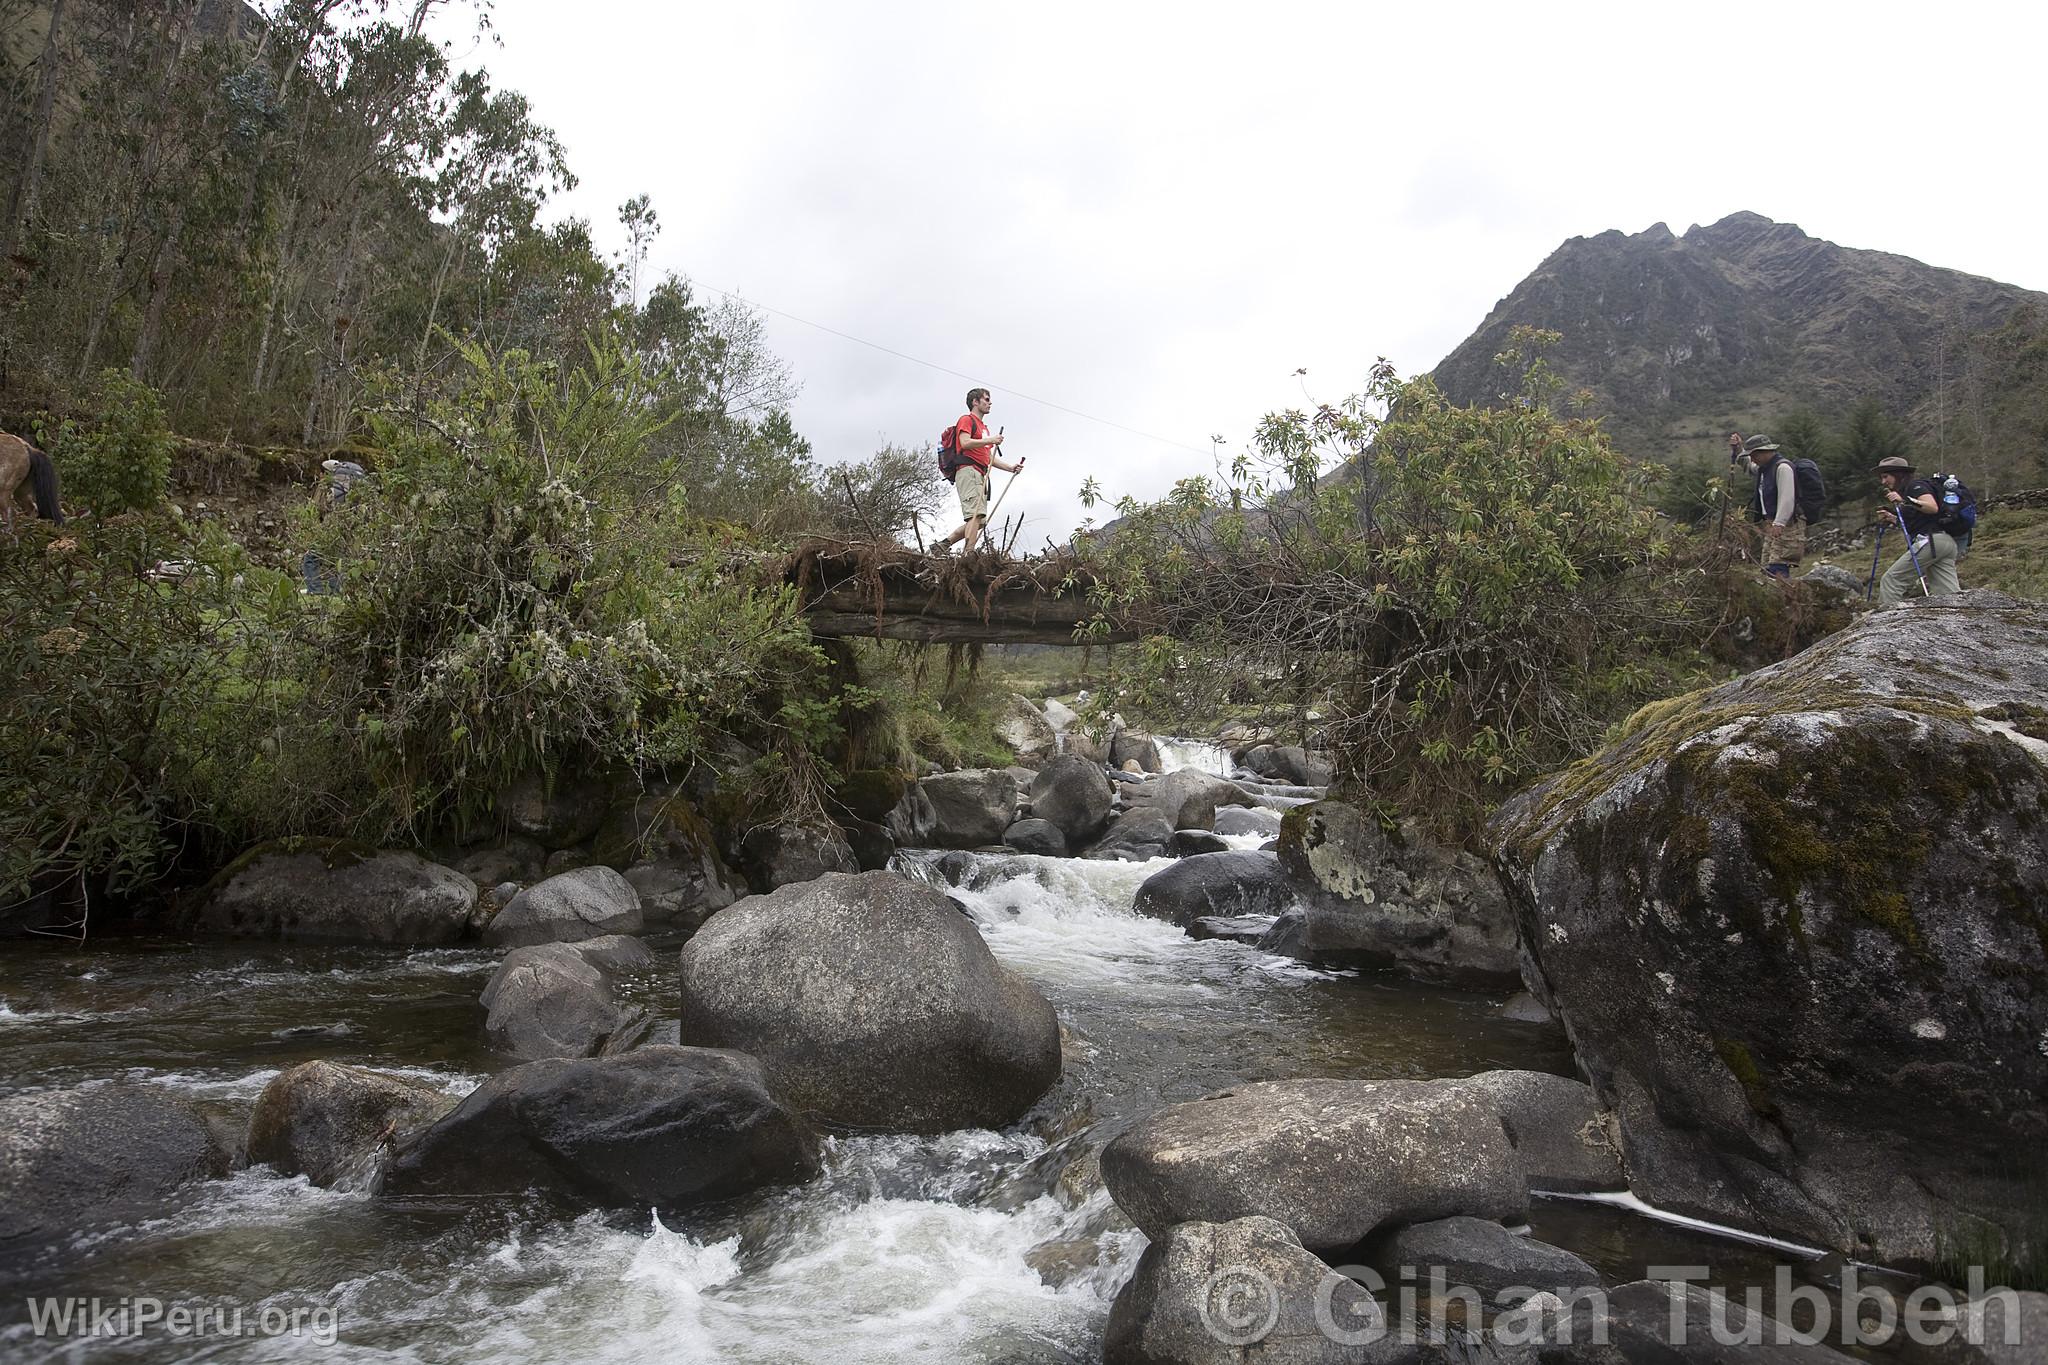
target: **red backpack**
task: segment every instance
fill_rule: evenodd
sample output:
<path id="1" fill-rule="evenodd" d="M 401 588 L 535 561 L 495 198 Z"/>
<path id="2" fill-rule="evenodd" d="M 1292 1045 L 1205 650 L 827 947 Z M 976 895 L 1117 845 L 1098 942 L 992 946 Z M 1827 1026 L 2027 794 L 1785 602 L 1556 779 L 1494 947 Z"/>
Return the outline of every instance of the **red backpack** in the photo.
<path id="1" fill-rule="evenodd" d="M 959 470 L 970 462 L 967 456 L 960 452 L 957 445 L 958 425 L 957 420 L 941 432 L 937 448 L 937 458 L 940 475 L 949 482 L 953 482 Z"/>

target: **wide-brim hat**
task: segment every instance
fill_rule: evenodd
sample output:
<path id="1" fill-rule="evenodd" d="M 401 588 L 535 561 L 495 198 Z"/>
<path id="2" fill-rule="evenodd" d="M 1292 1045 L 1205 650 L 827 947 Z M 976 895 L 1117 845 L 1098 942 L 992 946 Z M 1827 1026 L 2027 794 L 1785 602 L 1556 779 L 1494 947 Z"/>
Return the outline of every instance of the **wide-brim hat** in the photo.
<path id="1" fill-rule="evenodd" d="M 1766 435 L 1759 434 L 1748 437 L 1744 442 L 1742 448 L 1742 454 L 1749 455 L 1766 451 L 1776 452 L 1779 448 L 1778 444 Z"/>
<path id="2" fill-rule="evenodd" d="M 1874 468 L 1873 472 L 1880 473 L 1913 473 L 1913 466 L 1907 458 L 1896 456 L 1883 458 Z"/>

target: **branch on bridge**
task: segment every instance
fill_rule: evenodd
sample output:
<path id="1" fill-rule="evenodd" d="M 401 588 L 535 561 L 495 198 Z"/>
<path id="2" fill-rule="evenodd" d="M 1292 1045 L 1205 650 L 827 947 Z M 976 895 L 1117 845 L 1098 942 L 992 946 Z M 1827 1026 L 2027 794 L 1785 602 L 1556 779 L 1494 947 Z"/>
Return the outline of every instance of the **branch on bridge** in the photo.
<path id="1" fill-rule="evenodd" d="M 939 644 L 1076 644 L 1075 630 L 1098 615 L 1088 597 L 1089 578 L 1069 553 L 1018 561 L 987 550 L 964 556 L 928 556 L 895 544 L 857 544 L 820 538 L 804 541 L 778 565 L 775 574 L 797 590 L 810 632 L 819 637 L 865 636 Z M 1137 639 L 1136 631 L 1121 628 L 1088 638 L 1090 644 Z"/>

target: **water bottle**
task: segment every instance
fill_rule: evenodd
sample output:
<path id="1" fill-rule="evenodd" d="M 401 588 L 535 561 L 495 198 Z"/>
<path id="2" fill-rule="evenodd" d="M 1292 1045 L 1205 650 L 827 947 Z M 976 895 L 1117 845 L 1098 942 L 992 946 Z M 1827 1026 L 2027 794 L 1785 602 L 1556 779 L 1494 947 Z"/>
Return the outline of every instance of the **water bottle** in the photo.
<path id="1" fill-rule="evenodd" d="M 1952 508 L 1959 506 L 1959 479 L 1951 473 L 1945 480 L 1945 490 L 1943 501 L 1947 507 Z"/>

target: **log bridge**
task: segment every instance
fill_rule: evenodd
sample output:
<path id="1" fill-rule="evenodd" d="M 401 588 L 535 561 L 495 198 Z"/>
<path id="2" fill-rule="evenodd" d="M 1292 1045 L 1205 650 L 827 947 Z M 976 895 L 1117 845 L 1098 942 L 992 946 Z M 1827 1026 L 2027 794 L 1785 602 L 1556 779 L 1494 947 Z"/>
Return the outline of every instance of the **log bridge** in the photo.
<path id="1" fill-rule="evenodd" d="M 812 635 L 823 638 L 863 636 L 935 644 L 1100 644 L 1138 639 L 1138 632 L 1118 625 L 1077 640 L 1075 630 L 1100 614 L 1087 595 L 1092 581 L 1073 556 L 1063 553 L 1019 561 L 988 550 L 965 556 L 932 556 L 892 544 L 862 544 L 816 539 L 805 542 L 778 564 L 780 578 L 795 589 Z"/>

